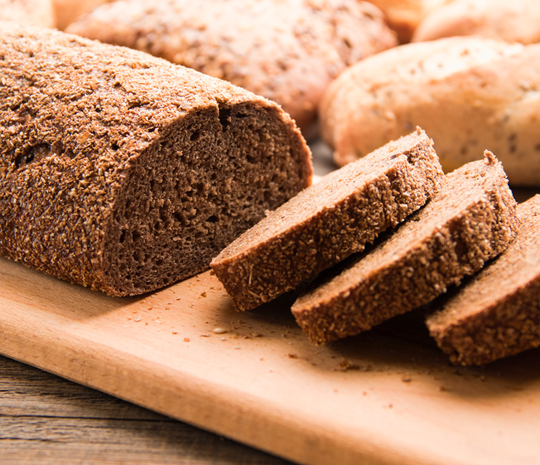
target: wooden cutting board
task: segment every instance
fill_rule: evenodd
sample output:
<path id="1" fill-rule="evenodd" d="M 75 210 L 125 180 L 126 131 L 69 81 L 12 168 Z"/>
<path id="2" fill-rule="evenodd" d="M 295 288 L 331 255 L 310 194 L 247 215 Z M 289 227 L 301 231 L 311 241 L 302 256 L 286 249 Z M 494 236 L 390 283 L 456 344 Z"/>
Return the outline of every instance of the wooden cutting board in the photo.
<path id="1" fill-rule="evenodd" d="M 377 330 L 323 347 L 312 346 L 299 330 L 288 310 L 288 298 L 245 314 L 236 313 L 219 282 L 209 272 L 143 298 L 112 298 L 58 280 L 0 258 L 0 353 L 148 408 L 303 464 L 471 465 L 540 464 L 540 350 L 535 350 L 480 368 L 456 368 L 449 365 L 446 359 L 426 336 L 420 317 L 401 317 Z"/>

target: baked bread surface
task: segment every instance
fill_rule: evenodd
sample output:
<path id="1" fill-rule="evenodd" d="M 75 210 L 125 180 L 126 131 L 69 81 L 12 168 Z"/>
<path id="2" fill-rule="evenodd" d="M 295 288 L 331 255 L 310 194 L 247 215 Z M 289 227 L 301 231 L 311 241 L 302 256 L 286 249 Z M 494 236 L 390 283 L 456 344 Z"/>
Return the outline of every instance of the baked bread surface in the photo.
<path id="1" fill-rule="evenodd" d="M 219 254 L 211 263 L 212 268 L 239 310 L 249 310 L 290 290 L 322 270 L 335 264 L 353 253 L 360 251 L 381 232 L 400 223 L 403 219 L 426 203 L 435 193 L 439 187 L 443 174 L 431 140 L 421 129 L 414 133 L 392 142 L 362 159 L 324 177 L 317 183 L 302 192 L 268 215 Z"/>
<path id="2" fill-rule="evenodd" d="M 495 153 L 504 166 L 512 185 L 540 186 L 540 133 L 538 129 L 538 90 L 540 86 L 540 45 L 523 45 L 472 37 L 455 37 L 435 41 L 403 45 L 368 58 L 344 71 L 330 86 L 321 103 L 321 122 L 324 138 L 335 150 L 335 161 L 341 165 L 365 155 L 375 148 L 410 131 L 412 127 L 419 125 L 432 137 L 444 171 L 449 172 L 477 157 L 477 153 L 487 149 Z"/>
<path id="3" fill-rule="evenodd" d="M 163 0 L 156 2 L 145 0 L 122 0 L 101 7 L 70 25 L 67 31 L 104 42 L 135 48 L 231 82 L 280 103 L 303 130 L 309 129 L 316 119 L 318 102 L 325 88 L 345 67 L 372 54 L 396 45 L 398 41 L 386 24 L 380 10 L 368 3 L 355 0 Z"/>
<path id="4" fill-rule="evenodd" d="M 429 302 L 446 291 L 449 286 L 459 284 L 463 278 L 476 272 L 488 261 L 506 249 L 516 234 L 518 223 L 515 212 L 516 204 L 507 182 L 503 168 L 493 155 L 488 153 L 485 160 L 472 162 L 447 175 L 437 196 L 422 209 L 413 215 L 395 232 L 389 235 L 374 248 L 354 258 L 341 271 L 331 270 L 330 278 L 321 277 L 322 283 L 317 283 L 294 303 L 292 311 L 298 323 L 313 343 L 322 344 L 357 334 L 383 322 L 392 317 L 414 309 Z"/>
<path id="5" fill-rule="evenodd" d="M 517 41 L 526 44 L 540 42 L 540 5 L 537 0 L 455 0 L 437 9 L 425 17 L 416 30 L 411 41 L 424 41 L 453 36 L 476 35 L 491 38 L 496 38 L 511 42 Z"/>
<path id="6" fill-rule="evenodd" d="M 533 348 L 540 346 L 540 194 L 517 206 L 520 228 L 515 239 L 504 253 L 490 264 L 449 299 L 441 309 L 428 316 L 427 324 L 431 334 L 453 363 L 463 365 L 480 365 Z"/>
<path id="7" fill-rule="evenodd" d="M 27 28 L 5 23 L 0 31 L 0 254 L 50 274 L 115 295 L 132 295 L 152 291 L 208 268 L 211 258 L 247 228 L 311 183 L 312 170 L 309 150 L 294 123 L 277 105 L 228 83 L 128 48 L 115 47 L 52 30 Z"/>

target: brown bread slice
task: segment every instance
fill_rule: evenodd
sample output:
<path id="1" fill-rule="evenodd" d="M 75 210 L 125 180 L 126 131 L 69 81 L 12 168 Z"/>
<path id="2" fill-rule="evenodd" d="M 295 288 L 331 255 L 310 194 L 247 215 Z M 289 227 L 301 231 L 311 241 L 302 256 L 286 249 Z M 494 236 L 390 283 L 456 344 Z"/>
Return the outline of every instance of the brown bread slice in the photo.
<path id="1" fill-rule="evenodd" d="M 479 365 L 532 348 L 540 347 L 540 194 L 517 206 L 517 211 L 521 224 L 516 238 L 505 252 L 476 276 L 446 302 L 440 310 L 428 316 L 427 324 L 431 334 L 445 353 L 449 355 L 452 363 L 464 365 Z"/>
<path id="2" fill-rule="evenodd" d="M 276 104 L 228 83 L 128 48 L 111 46 L 52 30 L 26 28 L 5 22 L 0 29 L 0 255 L 73 282 L 118 295 L 136 295 L 160 288 L 206 269 L 212 257 L 245 230 L 261 219 L 267 209 L 274 209 L 311 183 L 312 170 L 309 150 L 294 123 Z"/>
<path id="3" fill-rule="evenodd" d="M 489 260 L 504 250 L 516 234 L 515 201 L 507 183 L 507 179 L 502 166 L 491 153 L 486 152 L 486 158 L 466 165 L 448 175 L 439 194 L 386 240 L 348 266 L 336 276 L 298 298 L 292 308 L 296 320 L 313 343 L 321 344 L 365 331 L 396 315 L 404 313 L 428 302 L 446 291 L 448 286 L 459 283 L 464 276 L 475 273 Z"/>
<path id="4" fill-rule="evenodd" d="M 439 187 L 443 174 L 431 140 L 421 129 L 411 134 L 388 144 L 364 158 L 326 176 L 318 183 L 305 190 L 265 218 L 224 250 L 210 264 L 239 310 L 251 309 L 295 288 L 298 284 L 356 252 L 360 251 L 381 232 L 396 225 L 430 199 Z"/>

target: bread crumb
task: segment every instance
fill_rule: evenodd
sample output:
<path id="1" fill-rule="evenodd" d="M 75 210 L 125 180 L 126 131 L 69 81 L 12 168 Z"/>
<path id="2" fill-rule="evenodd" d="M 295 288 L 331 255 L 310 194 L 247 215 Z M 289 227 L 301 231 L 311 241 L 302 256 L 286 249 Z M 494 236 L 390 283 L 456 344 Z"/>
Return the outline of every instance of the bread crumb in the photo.
<path id="1" fill-rule="evenodd" d="M 183 342 L 190 342 L 190 339 L 186 337 L 183 339 Z"/>
<path id="2" fill-rule="evenodd" d="M 216 334 L 223 334 L 228 332 L 227 328 L 217 327 L 212 331 Z"/>

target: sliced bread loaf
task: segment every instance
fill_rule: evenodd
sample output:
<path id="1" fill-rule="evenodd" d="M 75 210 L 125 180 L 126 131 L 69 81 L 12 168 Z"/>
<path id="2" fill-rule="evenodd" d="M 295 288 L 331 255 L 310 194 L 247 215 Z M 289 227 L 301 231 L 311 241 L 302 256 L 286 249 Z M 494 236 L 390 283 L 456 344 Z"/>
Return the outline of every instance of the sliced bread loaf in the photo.
<path id="1" fill-rule="evenodd" d="M 356 252 L 360 251 L 381 232 L 396 225 L 430 199 L 438 189 L 443 176 L 441 167 L 430 138 L 419 128 L 414 133 L 390 143 L 360 160 L 326 176 L 318 183 L 305 190 L 273 212 L 220 253 L 210 264 L 239 310 L 248 310 L 295 288 L 298 284 Z"/>
<path id="2" fill-rule="evenodd" d="M 516 238 L 505 252 L 476 276 L 446 302 L 442 308 L 427 317 L 427 324 L 431 334 L 444 352 L 448 354 L 453 363 L 464 365 L 479 365 L 532 348 L 540 347 L 540 194 L 517 206 L 517 211 L 521 224 Z"/>
<path id="3" fill-rule="evenodd" d="M 396 315 L 404 313 L 430 301 L 447 290 L 448 286 L 459 283 L 464 276 L 475 273 L 489 260 L 504 250 L 516 234 L 515 201 L 510 190 L 501 164 L 488 152 L 484 160 L 469 163 L 448 175 L 438 195 L 387 239 L 366 254 L 357 258 L 335 277 L 302 295 L 293 305 L 292 311 L 298 323 L 314 344 L 322 344 L 367 330 Z"/>
<path id="4" fill-rule="evenodd" d="M 309 150 L 294 123 L 276 104 L 228 83 L 128 48 L 111 46 L 52 30 L 36 29 L 4 23 L 0 32 L 0 255 L 73 282 L 118 295 L 136 295 L 160 288 L 208 268 L 211 258 L 251 225 L 311 183 L 312 170 Z"/>

